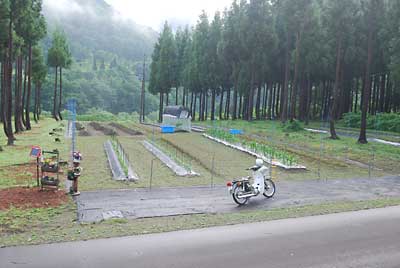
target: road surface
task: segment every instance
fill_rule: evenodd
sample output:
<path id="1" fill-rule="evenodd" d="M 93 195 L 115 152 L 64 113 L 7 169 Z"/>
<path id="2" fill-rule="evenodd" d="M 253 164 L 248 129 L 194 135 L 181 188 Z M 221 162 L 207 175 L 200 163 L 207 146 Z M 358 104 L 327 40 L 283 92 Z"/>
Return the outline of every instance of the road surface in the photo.
<path id="1" fill-rule="evenodd" d="M 94 267 L 98 268 L 121 267 L 172 267 L 176 268 L 191 267 L 233 268 L 254 267 L 269 267 L 278 268 L 283 267 L 308 268 L 315 267 L 322 268 L 345 267 L 360 268 L 377 267 L 382 268 L 391 267 L 396 268 L 400 267 L 400 207 L 389 208 L 294 219 L 288 219 L 269 222 L 165 233 L 159 234 L 68 243 L 0 249 L 0 268 L 21 267 L 55 268 L 60 267 Z"/>
<path id="2" fill-rule="evenodd" d="M 146 189 L 120 190 L 111 190 L 92 192 L 84 192 L 77 198 L 79 222 L 93 222 L 100 221 L 112 214 L 116 214 L 129 219 L 151 217 L 196 214 L 225 213 L 239 212 L 243 210 L 268 210 L 274 208 L 281 208 L 331 202 L 367 200 L 389 197 L 400 197 L 400 176 L 389 176 L 381 178 L 368 178 L 333 180 L 317 180 L 295 181 L 276 181 L 277 192 L 273 199 L 267 200 L 262 196 L 251 199 L 245 207 L 239 207 L 235 205 L 225 186 L 206 187 L 162 188 L 150 190 Z"/>

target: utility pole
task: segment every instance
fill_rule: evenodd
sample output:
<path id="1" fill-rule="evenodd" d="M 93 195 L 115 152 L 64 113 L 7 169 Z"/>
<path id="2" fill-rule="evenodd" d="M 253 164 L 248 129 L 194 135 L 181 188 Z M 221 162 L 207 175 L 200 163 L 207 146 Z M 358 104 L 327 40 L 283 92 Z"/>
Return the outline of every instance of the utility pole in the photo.
<path id="1" fill-rule="evenodd" d="M 143 123 L 145 119 L 145 77 L 146 59 L 146 55 L 144 55 L 143 67 L 142 82 L 141 102 L 140 113 L 140 122 Z"/>

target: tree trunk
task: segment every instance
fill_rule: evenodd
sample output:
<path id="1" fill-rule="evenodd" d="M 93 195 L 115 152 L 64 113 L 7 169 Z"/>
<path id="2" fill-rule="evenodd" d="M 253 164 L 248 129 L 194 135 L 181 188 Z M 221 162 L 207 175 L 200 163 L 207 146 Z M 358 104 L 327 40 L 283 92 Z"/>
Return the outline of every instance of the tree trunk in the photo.
<path id="1" fill-rule="evenodd" d="M 238 89 L 239 73 L 237 73 L 235 77 L 234 87 L 233 102 L 232 119 L 232 120 L 236 120 L 237 118 L 237 103 Z"/>
<path id="2" fill-rule="evenodd" d="M 336 133 L 335 126 L 335 118 L 338 100 L 340 94 L 339 89 L 339 85 L 341 70 L 342 48 L 342 34 L 340 33 L 338 34 L 337 43 L 337 48 L 336 55 L 337 53 L 336 64 L 335 80 L 334 87 L 331 102 L 329 117 L 330 125 L 330 139 L 335 139 L 333 140 L 339 139 L 339 138 Z"/>
<path id="3" fill-rule="evenodd" d="M 60 67 L 59 72 L 60 79 L 59 96 L 58 114 L 58 116 L 60 120 L 63 120 L 61 112 L 62 102 L 62 93 L 63 95 L 62 86 L 62 67 Z"/>
<path id="4" fill-rule="evenodd" d="M 163 108 L 163 104 L 164 98 L 163 99 L 164 93 L 161 91 L 159 94 L 159 99 L 160 97 L 159 102 L 159 123 L 162 123 Z"/>
<path id="5" fill-rule="evenodd" d="M 22 66 L 23 62 L 22 60 L 22 56 L 18 56 L 16 61 L 16 65 L 15 80 L 16 81 L 15 86 L 14 115 L 15 132 L 18 133 L 24 131 L 24 129 L 22 119 L 23 108 L 22 97 Z"/>
<path id="6" fill-rule="evenodd" d="M 219 114 L 219 119 L 222 120 L 223 120 L 223 112 L 222 114 L 223 109 L 224 93 L 224 88 L 221 89 L 220 99 Z"/>
<path id="7" fill-rule="evenodd" d="M 186 106 L 186 101 L 185 103 L 186 99 L 186 88 L 183 88 L 183 93 L 182 102 L 182 106 L 186 107 L 184 106 Z"/>
<path id="8" fill-rule="evenodd" d="M 353 111 L 356 113 L 357 113 L 358 103 L 359 87 L 359 79 L 360 81 L 359 77 L 356 78 L 355 93 L 355 98 Z"/>
<path id="9" fill-rule="evenodd" d="M 289 49 L 290 45 L 289 46 L 290 40 L 290 36 L 288 32 L 287 34 L 287 41 L 285 55 L 285 68 L 284 85 L 282 90 L 280 100 L 281 98 L 282 108 L 280 112 L 281 118 L 282 123 L 285 123 L 287 121 L 288 105 L 288 92 L 290 72 L 290 53 Z"/>
<path id="10" fill-rule="evenodd" d="M 195 93 L 194 96 L 194 102 L 193 111 L 193 115 L 192 120 L 195 121 L 196 113 L 197 98 L 197 93 Z"/>
<path id="11" fill-rule="evenodd" d="M 55 67 L 55 79 L 54 86 L 53 103 L 53 118 L 57 121 L 59 120 L 57 116 L 57 98 L 57 90 L 58 74 L 58 67 Z"/>
<path id="12" fill-rule="evenodd" d="M 38 120 L 40 120 L 41 110 L 41 90 L 42 86 L 40 81 L 38 84 L 38 99 L 37 114 Z"/>
<path id="13" fill-rule="evenodd" d="M 208 107 L 209 107 L 208 103 L 209 103 L 208 93 L 209 92 L 205 91 L 204 96 L 204 104 L 205 108 L 203 110 L 204 113 L 203 120 L 208 120 Z"/>
<path id="14" fill-rule="evenodd" d="M 26 121 L 24 109 L 26 97 L 27 85 L 28 74 L 29 64 L 29 59 L 30 58 L 26 57 L 24 59 L 24 67 L 23 78 L 24 82 L 23 85 L 23 89 L 21 105 L 21 118 L 24 126 L 26 126 Z"/>
<path id="15" fill-rule="evenodd" d="M 38 94 L 38 87 L 37 83 L 35 83 L 35 87 L 34 92 L 35 92 L 34 97 L 34 105 L 33 112 L 34 120 L 37 125 L 38 121 L 37 112 Z"/>
<path id="16" fill-rule="evenodd" d="M 297 83 L 299 70 L 300 50 L 301 34 L 299 31 L 296 36 L 296 45 L 295 60 L 294 75 L 293 82 L 291 90 L 291 94 L 290 99 L 291 99 L 290 108 L 290 113 L 289 118 L 290 116 L 290 121 L 293 121 L 296 116 L 296 112 L 297 92 Z"/>
<path id="17" fill-rule="evenodd" d="M 366 136 L 367 118 L 368 107 L 370 98 L 371 88 L 371 68 L 373 53 L 373 42 L 375 27 L 374 17 L 375 9 L 377 6 L 377 0 L 371 0 L 371 6 L 369 12 L 371 13 L 369 14 L 368 41 L 367 60 L 366 65 L 365 80 L 363 94 L 363 101 L 361 119 L 360 134 L 358 142 L 365 145 L 368 141 Z"/>
<path id="18" fill-rule="evenodd" d="M 8 140 L 7 145 L 10 146 L 14 145 L 14 141 L 15 139 L 13 131 L 12 122 L 12 71 L 13 41 L 13 26 L 12 13 L 9 20 L 8 31 L 8 36 L 9 40 L 8 45 L 8 52 L 7 83 L 6 105 L 5 114 L 6 114 L 4 123 L 6 127 L 6 132 L 5 130 Z"/>
<path id="19" fill-rule="evenodd" d="M 256 104 L 256 120 L 260 120 L 261 118 L 260 112 L 261 106 L 261 96 L 262 92 L 261 89 L 261 85 L 258 85 L 257 89 Z"/>
<path id="20" fill-rule="evenodd" d="M 198 121 L 202 121 L 202 112 L 203 104 L 202 106 L 203 102 L 203 91 L 200 91 L 199 104 L 199 112 Z"/>
<path id="21" fill-rule="evenodd" d="M 179 93 L 179 89 L 177 85 L 176 90 L 176 94 L 175 98 L 176 96 L 175 105 L 178 106 L 178 99 L 179 95 L 178 97 Z"/>
<path id="22" fill-rule="evenodd" d="M 386 74 L 383 74 L 381 78 L 380 94 L 379 103 L 379 112 L 382 113 L 384 112 L 385 94 L 386 90 Z"/>
<path id="23" fill-rule="evenodd" d="M 310 75 L 308 75 L 307 80 L 307 95 L 306 99 L 305 116 L 305 124 L 308 125 L 309 123 L 310 112 L 311 108 L 312 94 L 312 90 L 313 84 L 311 81 Z"/>
<path id="24" fill-rule="evenodd" d="M 272 101 L 271 114 L 271 118 L 270 118 L 271 120 L 275 118 L 275 113 L 276 109 L 275 104 L 276 106 L 276 96 L 278 84 L 276 83 L 274 83 L 272 95 Z"/>
<path id="25" fill-rule="evenodd" d="M 230 114 L 230 107 L 231 93 L 231 89 L 229 88 L 228 87 L 226 100 L 225 115 L 225 119 L 228 120 L 229 120 Z"/>
<path id="26" fill-rule="evenodd" d="M 392 84 L 390 80 L 390 73 L 387 78 L 386 93 L 385 99 L 384 110 L 387 113 L 391 112 L 390 111 L 390 103 L 392 91 Z"/>
<path id="27" fill-rule="evenodd" d="M 266 92 L 266 96 L 269 91 L 268 98 L 268 107 L 267 118 L 268 120 L 272 120 L 273 114 L 272 116 L 273 106 L 273 97 L 276 85 L 271 83 L 269 86 L 269 90 L 267 91 Z"/>
<path id="28" fill-rule="evenodd" d="M 282 82 L 280 82 L 277 89 L 276 96 L 276 104 L 275 111 L 276 117 L 280 117 L 281 116 L 282 106 L 282 100 L 281 96 L 282 92 Z"/>
<path id="29" fill-rule="evenodd" d="M 194 95 L 193 90 L 191 93 L 191 97 L 190 110 L 190 114 L 193 119 L 193 109 Z"/>
<path id="30" fill-rule="evenodd" d="M 215 119 L 215 109 L 216 95 L 216 91 L 214 88 L 212 91 L 211 107 L 211 120 L 214 121 Z"/>
<path id="31" fill-rule="evenodd" d="M 5 95 L 4 94 L 6 89 L 4 88 L 6 87 L 4 79 L 5 79 L 4 66 L 4 65 L 6 61 L 0 61 L 0 123 L 1 123 L 5 122 L 4 117 L 4 109 L 5 101 L 4 103 L 5 97 Z"/>
<path id="32" fill-rule="evenodd" d="M 31 130 L 30 117 L 30 105 L 31 87 L 32 83 L 31 82 L 32 62 L 32 46 L 33 45 L 29 44 L 28 53 L 28 81 L 27 92 L 26 101 L 25 112 L 26 128 L 27 130 Z"/>

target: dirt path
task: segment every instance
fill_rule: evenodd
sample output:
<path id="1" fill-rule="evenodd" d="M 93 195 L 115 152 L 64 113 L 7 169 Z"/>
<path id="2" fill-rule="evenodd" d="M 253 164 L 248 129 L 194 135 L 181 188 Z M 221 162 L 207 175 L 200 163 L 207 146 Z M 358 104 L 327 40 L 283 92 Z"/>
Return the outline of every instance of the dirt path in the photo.
<path id="1" fill-rule="evenodd" d="M 296 182 L 277 182 L 277 194 L 271 201 L 261 197 L 251 199 L 248 205 L 241 207 L 236 206 L 225 186 L 217 186 L 213 188 L 207 187 L 167 188 L 149 190 L 145 189 L 90 192 L 86 192 L 77 198 L 79 220 L 83 222 L 94 222 L 103 220 L 106 215 L 114 214 L 127 218 L 138 218 L 193 214 L 237 212 L 244 210 L 279 208 L 317 204 L 329 202 L 368 200 L 386 197 L 400 197 L 400 176 L 395 176 L 381 178 L 332 180 L 326 181 L 311 180 Z"/>

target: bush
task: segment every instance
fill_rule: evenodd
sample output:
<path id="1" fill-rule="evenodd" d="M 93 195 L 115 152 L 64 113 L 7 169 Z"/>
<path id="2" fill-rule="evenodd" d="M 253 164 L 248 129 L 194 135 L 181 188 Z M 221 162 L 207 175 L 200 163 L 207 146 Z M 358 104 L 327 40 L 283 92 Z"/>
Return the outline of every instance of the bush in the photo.
<path id="1" fill-rule="evenodd" d="M 105 111 L 101 109 L 95 108 L 93 108 L 89 110 L 88 111 L 86 114 L 82 115 L 77 115 L 77 120 L 80 121 L 96 121 L 101 122 L 116 121 L 117 119 L 117 117 L 113 114 L 109 112 Z"/>
<path id="2" fill-rule="evenodd" d="M 400 132 L 400 113 L 386 113 L 382 114 L 378 114 L 374 116 L 368 115 L 367 118 L 367 128 L 370 129 L 385 131 Z M 343 122 L 346 127 L 359 128 L 361 124 L 361 113 L 348 113 L 344 115 Z"/>
<path id="3" fill-rule="evenodd" d="M 41 114 L 40 115 L 41 117 L 50 118 L 52 117 L 52 113 L 47 111 L 42 110 Z"/>
<path id="4" fill-rule="evenodd" d="M 304 129 L 302 125 L 299 121 L 295 120 L 288 122 L 282 125 L 282 128 L 284 132 L 296 132 L 304 130 Z"/>
<path id="5" fill-rule="evenodd" d="M 146 121 L 153 122 L 158 122 L 159 113 L 158 111 L 154 111 L 152 112 L 147 115 L 146 116 Z"/>
<path id="6" fill-rule="evenodd" d="M 131 113 L 131 114 L 124 112 L 120 113 L 118 113 L 117 117 L 119 121 L 137 121 L 138 123 L 140 115 L 136 112 Z"/>

